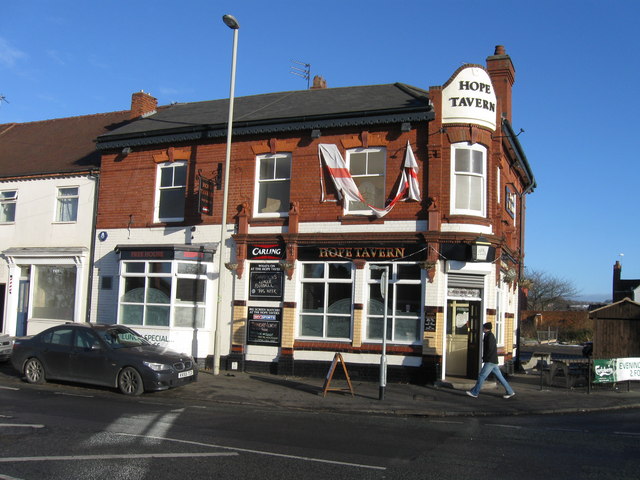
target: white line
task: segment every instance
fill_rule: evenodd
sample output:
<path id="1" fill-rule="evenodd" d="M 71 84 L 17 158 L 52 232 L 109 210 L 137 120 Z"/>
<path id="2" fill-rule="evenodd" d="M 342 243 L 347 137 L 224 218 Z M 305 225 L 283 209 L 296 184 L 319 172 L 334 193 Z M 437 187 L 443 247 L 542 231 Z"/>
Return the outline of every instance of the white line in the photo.
<path id="1" fill-rule="evenodd" d="M 114 433 L 117 435 L 169 441 L 188 444 L 236 451 L 248 453 L 292 459 L 337 465 L 378 470 L 386 470 L 386 467 L 345 462 L 328 460 L 316 458 L 291 455 L 248 449 L 211 444 L 185 440 L 175 439 L 164 437 L 160 437 L 123 433 Z"/>
<path id="2" fill-rule="evenodd" d="M 29 457 L 8 457 L 0 458 L 0 463 L 27 462 L 50 461 L 90 460 L 132 459 L 153 458 L 181 458 L 204 457 L 231 456 L 238 456 L 237 452 L 211 452 L 207 453 L 195 452 L 189 453 L 161 453 L 139 454 L 94 455 L 55 456 Z"/>
<path id="3" fill-rule="evenodd" d="M 58 395 L 68 396 L 77 397 L 90 398 L 94 398 L 94 396 L 92 395 L 75 394 L 64 392 L 56 392 L 53 394 Z"/>
<path id="4" fill-rule="evenodd" d="M 9 476 L 1 474 L 0 475 L 0 480 L 22 480 L 16 477 Z"/>
<path id="5" fill-rule="evenodd" d="M 640 436 L 640 432 L 612 432 L 616 435 L 631 436 Z"/>
<path id="6" fill-rule="evenodd" d="M 433 420 L 429 420 L 429 423 L 448 424 L 464 424 L 464 422 L 456 421 L 447 421 Z"/>
<path id="7" fill-rule="evenodd" d="M 20 389 L 16 387 L 0 386 L 0 389 L 11 390 L 16 391 Z M 2 478 L 1 476 L 0 478 Z"/>
<path id="8" fill-rule="evenodd" d="M 0 427 L 13 427 L 34 428 L 43 428 L 46 426 L 42 424 L 10 424 L 0 423 Z"/>
<path id="9" fill-rule="evenodd" d="M 516 429 L 520 429 L 523 427 L 519 426 L 510 425 L 502 424 L 494 424 L 488 423 L 487 426 L 492 426 L 506 428 Z"/>

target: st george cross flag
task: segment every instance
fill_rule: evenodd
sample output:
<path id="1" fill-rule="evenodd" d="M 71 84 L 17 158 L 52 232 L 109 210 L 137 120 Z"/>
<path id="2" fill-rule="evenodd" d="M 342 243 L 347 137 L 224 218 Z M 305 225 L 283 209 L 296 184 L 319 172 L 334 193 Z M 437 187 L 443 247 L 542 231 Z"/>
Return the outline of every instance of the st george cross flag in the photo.
<path id="1" fill-rule="evenodd" d="M 324 160 L 337 191 L 340 199 L 344 198 L 347 201 L 353 201 L 365 203 L 378 218 L 385 216 L 403 196 L 411 200 L 420 201 L 420 191 L 417 177 L 418 169 L 417 163 L 409 142 L 407 142 L 404 164 L 396 195 L 392 201 L 383 209 L 377 208 L 367 203 L 361 194 L 346 165 L 336 145 L 332 144 L 319 144 L 319 151 L 320 155 Z"/>

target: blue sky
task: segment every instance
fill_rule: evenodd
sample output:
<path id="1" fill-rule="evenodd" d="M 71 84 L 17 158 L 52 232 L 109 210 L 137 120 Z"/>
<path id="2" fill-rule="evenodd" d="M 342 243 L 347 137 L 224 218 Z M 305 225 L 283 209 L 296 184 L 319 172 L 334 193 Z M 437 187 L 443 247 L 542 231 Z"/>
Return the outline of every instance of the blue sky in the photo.
<path id="1" fill-rule="evenodd" d="M 640 278 L 640 224 L 633 192 L 638 192 L 637 117 L 640 105 L 637 85 L 640 80 L 638 59 L 640 2 L 633 0 L 508 1 L 356 0 L 291 1 L 112 0 L 105 2 L 70 0 L 22 0 L 3 3 L 0 36 L 0 92 L 9 102 L 0 104 L 0 123 L 21 122 L 128 109 L 132 92 L 144 90 L 157 97 L 160 104 L 208 100 L 228 97 L 232 33 L 221 21 L 222 14 L 232 13 L 240 22 L 236 96 L 304 89 L 307 81 L 290 73 L 293 60 L 311 64 L 311 75 L 323 75 L 331 87 L 403 82 L 426 89 L 443 84 L 463 62 L 483 64 L 496 45 L 504 45 L 516 68 L 513 102 L 513 127 L 525 131 L 519 136 L 539 185 L 527 198 L 526 265 L 573 282 L 583 296 L 602 301 L 611 297 L 612 267 L 617 259 L 623 263 L 623 278 Z"/>

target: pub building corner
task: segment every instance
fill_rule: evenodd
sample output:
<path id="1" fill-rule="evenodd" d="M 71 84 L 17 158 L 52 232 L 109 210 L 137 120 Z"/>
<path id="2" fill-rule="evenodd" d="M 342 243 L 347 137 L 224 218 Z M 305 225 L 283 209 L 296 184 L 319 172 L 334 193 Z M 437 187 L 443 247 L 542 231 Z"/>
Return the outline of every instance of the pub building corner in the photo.
<path id="1" fill-rule="evenodd" d="M 171 247 L 172 272 L 184 267 L 186 280 L 201 289 L 197 357 L 208 365 L 215 360 L 213 330 L 220 335 L 220 369 L 302 376 L 324 376 L 337 352 L 341 354 L 352 378 L 378 379 L 384 342 L 389 380 L 425 383 L 450 376 L 476 378 L 480 367 L 481 325 L 492 321 L 502 363 L 516 355 L 519 279 L 523 269 L 526 196 L 536 188 L 535 178 L 510 120 L 515 68 L 504 48 L 499 45 L 483 65 L 464 64 L 444 84 L 425 90 L 401 83 L 358 87 L 328 88 L 320 78 L 310 90 L 236 98 L 236 110 L 244 122 L 234 125 L 230 176 L 229 217 L 223 248 L 215 242 L 201 252 L 202 264 L 193 266 L 197 245 L 219 237 L 221 193 L 214 188 L 210 212 L 193 220 L 186 215 L 176 227 L 176 239 L 196 223 L 193 245 Z M 219 113 L 224 100 L 171 106 L 120 131 L 102 137 L 103 165 L 108 169 L 129 168 L 171 168 L 182 162 L 187 173 L 194 171 L 219 175 L 224 152 L 225 117 Z M 112 233 L 121 258 L 111 251 L 113 273 L 134 265 L 131 255 L 136 249 L 149 250 L 133 244 L 131 229 L 122 214 L 119 230 Z M 164 327 L 168 338 L 180 333 L 184 346 L 195 336 L 186 323 L 177 328 L 169 309 Z M 212 304 L 218 291 L 222 299 L 221 318 L 216 318 Z M 139 234 L 154 245 L 170 235 Z M 134 149 L 122 162 L 116 150 L 129 147 Z M 225 268 L 216 273 L 216 256 L 222 255 Z M 191 130 L 186 131 L 183 122 L 190 120 Z M 202 132 L 191 133 L 201 122 Z"/>

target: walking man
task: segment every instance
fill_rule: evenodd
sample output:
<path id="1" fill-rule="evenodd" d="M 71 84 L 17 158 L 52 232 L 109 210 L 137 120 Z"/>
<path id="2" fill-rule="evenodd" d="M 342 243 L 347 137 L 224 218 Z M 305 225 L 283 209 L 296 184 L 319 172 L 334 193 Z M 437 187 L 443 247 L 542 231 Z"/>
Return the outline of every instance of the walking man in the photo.
<path id="1" fill-rule="evenodd" d="M 515 393 L 500 371 L 498 363 L 497 343 L 494 335 L 492 332 L 492 324 L 488 322 L 483 325 L 484 338 L 483 339 L 483 350 L 482 359 L 484 363 L 474 387 L 465 393 L 473 398 L 477 398 L 484 382 L 492 372 L 505 389 L 506 393 L 502 397 L 506 399 L 513 397 Z"/>

